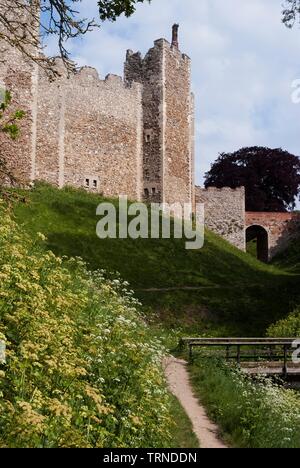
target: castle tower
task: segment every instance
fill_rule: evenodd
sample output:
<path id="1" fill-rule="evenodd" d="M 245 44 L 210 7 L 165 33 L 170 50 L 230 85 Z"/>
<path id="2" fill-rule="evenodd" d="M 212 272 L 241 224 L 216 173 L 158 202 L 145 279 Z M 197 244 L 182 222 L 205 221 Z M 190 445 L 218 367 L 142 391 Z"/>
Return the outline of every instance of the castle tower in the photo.
<path id="1" fill-rule="evenodd" d="M 164 39 L 157 40 L 143 59 L 140 53 L 127 52 L 124 75 L 126 81 L 143 83 L 143 191 L 145 200 L 153 202 L 176 203 L 193 203 L 194 199 L 194 102 L 191 92 L 191 62 L 188 56 L 181 53 L 179 49 L 178 34 L 178 25 L 174 25 L 172 29 L 172 40 L 171 44 Z"/>

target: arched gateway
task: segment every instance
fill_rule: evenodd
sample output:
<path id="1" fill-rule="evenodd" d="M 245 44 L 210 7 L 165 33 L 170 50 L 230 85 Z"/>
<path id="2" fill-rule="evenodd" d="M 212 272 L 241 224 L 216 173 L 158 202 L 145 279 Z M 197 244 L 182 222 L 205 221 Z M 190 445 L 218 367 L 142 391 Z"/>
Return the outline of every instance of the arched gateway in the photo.
<path id="1" fill-rule="evenodd" d="M 276 254 L 285 249 L 292 240 L 299 236 L 300 226 L 300 214 L 288 212 L 283 213 L 253 212 L 246 212 L 245 224 L 246 230 L 246 242 L 255 241 L 256 239 L 257 247 L 257 256 L 259 260 L 266 262 L 270 261 Z"/>
<path id="2" fill-rule="evenodd" d="M 250 244 L 251 248 L 256 248 L 256 255 L 259 260 L 266 263 L 269 261 L 269 238 L 268 231 L 264 227 L 257 225 L 251 225 L 246 230 L 246 239 L 247 251 Z"/>
<path id="3" fill-rule="evenodd" d="M 200 187 L 196 187 L 195 194 L 197 203 L 203 203 L 205 207 L 205 224 L 207 228 L 219 235 L 238 248 L 244 251 L 246 250 L 246 243 L 250 241 L 256 242 L 257 250 L 257 256 L 260 260 L 265 262 L 269 261 L 276 255 L 287 247 L 289 243 L 300 236 L 300 213 L 296 212 L 245 212 L 245 191 L 244 187 L 233 189 L 227 187 L 221 188 L 209 187 L 207 190 Z"/>

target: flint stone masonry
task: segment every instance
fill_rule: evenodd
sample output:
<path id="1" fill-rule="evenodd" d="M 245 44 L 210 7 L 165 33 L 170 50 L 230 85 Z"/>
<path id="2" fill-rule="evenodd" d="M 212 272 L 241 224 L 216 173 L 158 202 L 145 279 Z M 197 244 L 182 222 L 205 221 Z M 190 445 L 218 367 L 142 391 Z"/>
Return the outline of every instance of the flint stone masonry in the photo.
<path id="1" fill-rule="evenodd" d="M 290 243 L 300 237 L 300 213 L 279 213 L 245 212 L 245 188 L 230 189 L 225 187 L 221 189 L 212 187 L 205 189 L 196 186 L 196 203 L 204 203 L 205 207 L 205 226 L 209 229 L 222 237 L 241 250 L 246 251 L 246 235 L 247 229 L 253 226 L 264 229 L 267 232 L 266 261 L 270 261 L 276 255 L 287 248 Z"/>
<path id="2" fill-rule="evenodd" d="M 60 76 L 50 82 L 44 71 L 27 62 L 21 54 L 10 48 L 3 53 L 4 61 L 0 68 L 0 79 L 13 94 L 12 111 L 18 108 L 25 110 L 26 118 L 21 121 L 21 138 L 13 144 L 6 135 L 0 134 L 1 148 L 11 168 L 24 182 L 42 180 L 60 187 L 67 185 L 84 188 L 109 196 L 127 195 L 130 199 L 172 203 L 194 203 L 194 99 L 191 93 L 191 67 L 189 58 L 164 39 L 157 40 L 143 59 L 140 53 L 127 52 L 123 81 L 121 77 L 109 74 L 104 81 L 100 79 L 95 68 L 85 67 L 68 77 L 60 60 L 55 61 Z"/>
<path id="3" fill-rule="evenodd" d="M 7 162 L 8 167 L 17 179 L 27 182 L 32 180 L 34 170 L 35 152 L 36 114 L 37 84 L 38 68 L 20 52 L 3 41 L 0 40 L 0 79 L 1 87 L 10 92 L 12 100 L 9 110 L 9 115 L 13 115 L 17 110 L 21 110 L 25 112 L 25 117 L 19 122 L 20 134 L 18 140 L 12 140 L 5 132 L 0 132 L 0 139 L 1 155 Z M 16 6 L 13 13 L 17 16 L 19 22 L 23 21 L 29 24 L 32 36 L 38 35 L 38 26 L 31 17 L 27 19 L 20 9 Z M 11 0 L 2 0 L 1 5 L 2 13 L 8 18 L 11 10 Z M 0 32 L 7 34 L 5 27 L 1 24 Z M 31 4 L 34 9 L 37 7 L 36 0 Z M 30 53 L 34 52 L 31 48 Z"/>
<path id="4" fill-rule="evenodd" d="M 194 193 L 194 98 L 190 91 L 191 87 L 191 61 L 186 55 L 182 55 L 177 48 L 171 48 L 167 47 L 165 58 L 166 67 L 165 88 L 165 106 L 166 111 L 165 122 L 165 147 L 164 170 L 164 196 L 169 203 L 192 203 Z"/>
<path id="5" fill-rule="evenodd" d="M 206 189 L 200 187 L 196 187 L 196 203 L 205 203 L 205 226 L 212 231 L 219 235 L 238 248 L 244 251 L 246 250 L 245 229 L 245 190 L 243 187 L 235 189 L 227 188 L 218 189 L 213 187 Z"/>
<path id="6" fill-rule="evenodd" d="M 143 144 L 143 179 L 144 199 L 151 202 L 184 203 L 193 203 L 194 199 L 194 100 L 191 90 L 191 63 L 189 58 L 164 39 L 158 39 L 144 58 L 138 53 L 128 50 L 124 70 L 125 80 L 129 82 L 140 82 L 143 86 L 143 129 L 144 133 Z"/>
<path id="7" fill-rule="evenodd" d="M 246 212 L 246 230 L 252 226 L 258 226 L 264 228 L 268 235 L 268 259 L 271 260 L 276 255 L 287 248 L 288 245 L 294 240 L 300 236 L 300 213 L 282 213 L 250 212 Z"/>
<path id="8" fill-rule="evenodd" d="M 12 101 L 9 110 L 10 115 L 21 109 L 26 113 L 26 117 L 19 122 L 20 134 L 18 140 L 13 140 L 6 134 L 1 131 L 0 136 L 1 156 L 6 159 L 9 168 L 17 178 L 26 181 L 30 181 L 32 177 L 32 162 L 34 158 L 35 149 L 34 132 L 36 120 L 34 104 L 36 96 L 36 67 L 26 61 L 19 52 L 8 46 L 0 42 L 0 74 L 1 88 L 9 91 L 12 96 Z M 1 60 L 5 55 L 6 61 Z"/>
<path id="9" fill-rule="evenodd" d="M 111 197 L 125 194 L 132 199 L 139 200 L 141 196 L 142 156 L 142 138 L 141 85 L 134 83 L 129 86 L 119 76 L 110 75 L 104 80 L 100 80 L 95 69 L 85 67 L 76 74 L 69 77 L 63 76 L 50 84 L 45 77 L 40 77 L 37 116 L 38 123 L 37 140 L 36 179 L 46 180 L 61 187 L 67 185 L 87 188 Z M 92 181 L 87 185 L 87 180 Z"/>

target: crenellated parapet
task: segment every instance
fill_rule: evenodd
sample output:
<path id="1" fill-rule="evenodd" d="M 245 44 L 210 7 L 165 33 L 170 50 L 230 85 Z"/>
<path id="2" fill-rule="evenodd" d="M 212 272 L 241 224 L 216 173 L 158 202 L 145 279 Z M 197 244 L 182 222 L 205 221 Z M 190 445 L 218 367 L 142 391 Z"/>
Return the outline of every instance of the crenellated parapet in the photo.
<path id="1" fill-rule="evenodd" d="M 98 70 L 93 67 L 85 66 L 76 69 L 74 63 L 74 71 L 67 70 L 64 63 L 60 57 L 55 57 L 53 67 L 56 73 L 55 78 L 48 76 L 43 70 L 39 70 L 39 79 L 49 85 L 59 86 L 62 84 L 68 85 L 69 83 L 76 84 L 86 87 L 100 88 L 106 86 L 110 86 L 118 92 L 123 89 L 126 90 L 130 89 L 137 90 L 141 89 L 139 83 L 125 81 L 121 76 L 114 74 L 108 74 L 103 80 L 100 76 Z"/>

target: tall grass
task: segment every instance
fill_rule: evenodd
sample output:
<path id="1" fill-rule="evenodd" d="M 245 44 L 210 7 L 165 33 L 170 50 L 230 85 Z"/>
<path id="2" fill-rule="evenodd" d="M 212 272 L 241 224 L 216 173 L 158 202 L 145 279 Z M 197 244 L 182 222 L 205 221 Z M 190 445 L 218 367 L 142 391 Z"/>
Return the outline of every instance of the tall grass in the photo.
<path id="1" fill-rule="evenodd" d="M 262 378 L 255 381 L 240 371 L 222 362 L 214 361 L 210 362 L 196 361 L 191 368 L 192 383 L 197 394 L 208 409 L 211 417 L 220 425 L 224 437 L 234 446 L 242 448 L 300 448 L 300 394 L 277 385 L 268 379 Z"/>

